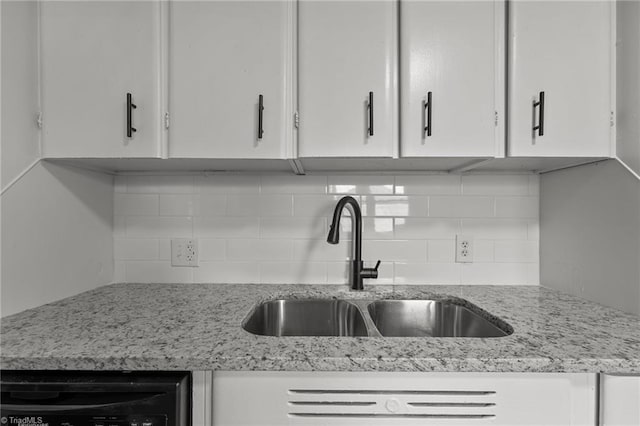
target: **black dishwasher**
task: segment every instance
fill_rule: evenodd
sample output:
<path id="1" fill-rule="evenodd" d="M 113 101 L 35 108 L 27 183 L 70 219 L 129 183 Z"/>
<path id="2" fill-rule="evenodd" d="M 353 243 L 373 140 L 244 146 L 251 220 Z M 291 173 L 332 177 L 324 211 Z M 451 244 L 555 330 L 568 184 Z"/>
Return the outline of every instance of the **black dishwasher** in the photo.
<path id="1" fill-rule="evenodd" d="M 1 371 L 0 376 L 0 424 L 10 426 L 191 426 L 191 377 L 189 372 L 82 372 L 60 371 Z"/>

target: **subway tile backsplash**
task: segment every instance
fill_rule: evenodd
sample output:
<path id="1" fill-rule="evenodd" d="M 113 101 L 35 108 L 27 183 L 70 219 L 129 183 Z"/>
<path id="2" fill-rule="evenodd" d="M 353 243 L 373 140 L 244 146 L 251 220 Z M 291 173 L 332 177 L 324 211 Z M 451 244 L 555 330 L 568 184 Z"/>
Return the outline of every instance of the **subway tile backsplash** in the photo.
<path id="1" fill-rule="evenodd" d="M 367 284 L 496 284 L 539 285 L 539 179 L 537 175 L 346 175 L 238 175 L 234 174 L 166 175 L 121 175 L 116 178 L 114 210 L 116 280 L 133 282 L 292 283 L 316 283 L 345 284 L 347 280 L 351 222 L 346 216 L 341 223 L 341 243 L 335 246 L 326 243 L 326 236 L 335 204 L 345 193 L 354 196 L 361 204 L 363 215 L 363 257 L 368 265 L 382 259 L 379 280 L 368 280 Z M 171 267 L 170 238 L 196 238 L 199 243 L 199 267 Z M 455 263 L 455 238 L 459 233 L 474 239 L 474 263 Z"/>

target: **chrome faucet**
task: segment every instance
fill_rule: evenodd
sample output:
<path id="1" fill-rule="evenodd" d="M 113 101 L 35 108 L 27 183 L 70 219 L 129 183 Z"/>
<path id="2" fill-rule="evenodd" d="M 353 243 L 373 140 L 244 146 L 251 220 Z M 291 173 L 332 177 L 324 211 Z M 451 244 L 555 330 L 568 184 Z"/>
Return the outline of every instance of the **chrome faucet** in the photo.
<path id="1" fill-rule="evenodd" d="M 363 278 L 374 279 L 378 277 L 378 269 L 381 262 L 379 259 L 374 268 L 365 268 L 361 256 L 362 234 L 362 217 L 360 208 L 357 201 L 352 196 L 345 196 L 339 200 L 334 211 L 333 218 L 327 240 L 328 244 L 337 244 L 339 241 L 339 225 L 343 209 L 348 206 L 350 208 L 352 219 L 352 239 L 353 255 L 351 260 L 351 264 L 349 282 L 352 290 L 363 290 Z"/>

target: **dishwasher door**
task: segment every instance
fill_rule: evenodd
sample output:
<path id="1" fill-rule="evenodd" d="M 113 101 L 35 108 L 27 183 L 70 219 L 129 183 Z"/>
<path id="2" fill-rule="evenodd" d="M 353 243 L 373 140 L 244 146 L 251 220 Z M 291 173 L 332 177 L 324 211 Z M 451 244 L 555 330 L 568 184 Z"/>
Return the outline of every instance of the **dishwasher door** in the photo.
<path id="1" fill-rule="evenodd" d="M 176 373 L 140 372 L 59 372 L 3 371 L 0 381 L 0 423 L 4 425 L 25 426 L 29 425 L 68 426 L 190 426 L 191 402 L 191 373 L 180 372 Z"/>

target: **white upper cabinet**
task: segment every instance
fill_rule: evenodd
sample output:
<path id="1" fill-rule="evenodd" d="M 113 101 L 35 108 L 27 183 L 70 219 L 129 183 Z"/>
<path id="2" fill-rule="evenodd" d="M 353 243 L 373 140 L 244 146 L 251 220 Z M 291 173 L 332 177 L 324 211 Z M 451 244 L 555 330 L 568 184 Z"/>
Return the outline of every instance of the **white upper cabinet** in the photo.
<path id="1" fill-rule="evenodd" d="M 160 155 L 160 118 L 159 95 L 160 55 L 160 6 L 158 2 L 98 2 L 65 2 L 43 1 L 41 5 L 41 45 L 43 152 L 44 157 L 156 157 Z M 130 92 L 132 105 L 128 108 L 127 96 Z"/>
<path id="2" fill-rule="evenodd" d="M 301 0 L 298 4 L 298 108 L 299 114 L 298 151 L 299 157 L 391 157 L 397 154 L 397 2 L 388 0 L 370 1 L 321 1 Z"/>
<path id="3" fill-rule="evenodd" d="M 549 157 L 607 157 L 611 155 L 611 132 L 610 117 L 612 109 L 612 10 L 615 6 L 613 2 L 594 1 L 513 1 L 509 9 L 509 103 L 510 113 L 509 136 L 509 156 Z"/>
<path id="4" fill-rule="evenodd" d="M 454 1 L 400 0 L 400 20 L 401 156 L 408 157 L 446 156 L 451 157 L 491 157 L 502 154 L 499 149 L 504 146 L 503 126 L 498 127 L 497 117 L 504 121 L 503 105 L 504 93 L 504 48 L 504 1 Z"/>
<path id="5" fill-rule="evenodd" d="M 291 94 L 293 2 L 282 0 L 278 1 L 199 1 L 191 2 L 175 1 L 170 4 L 169 19 L 169 107 L 170 114 L 169 143 L 169 156 L 176 158 L 285 158 L 290 155 L 288 148 L 291 143 L 292 125 Z"/>

